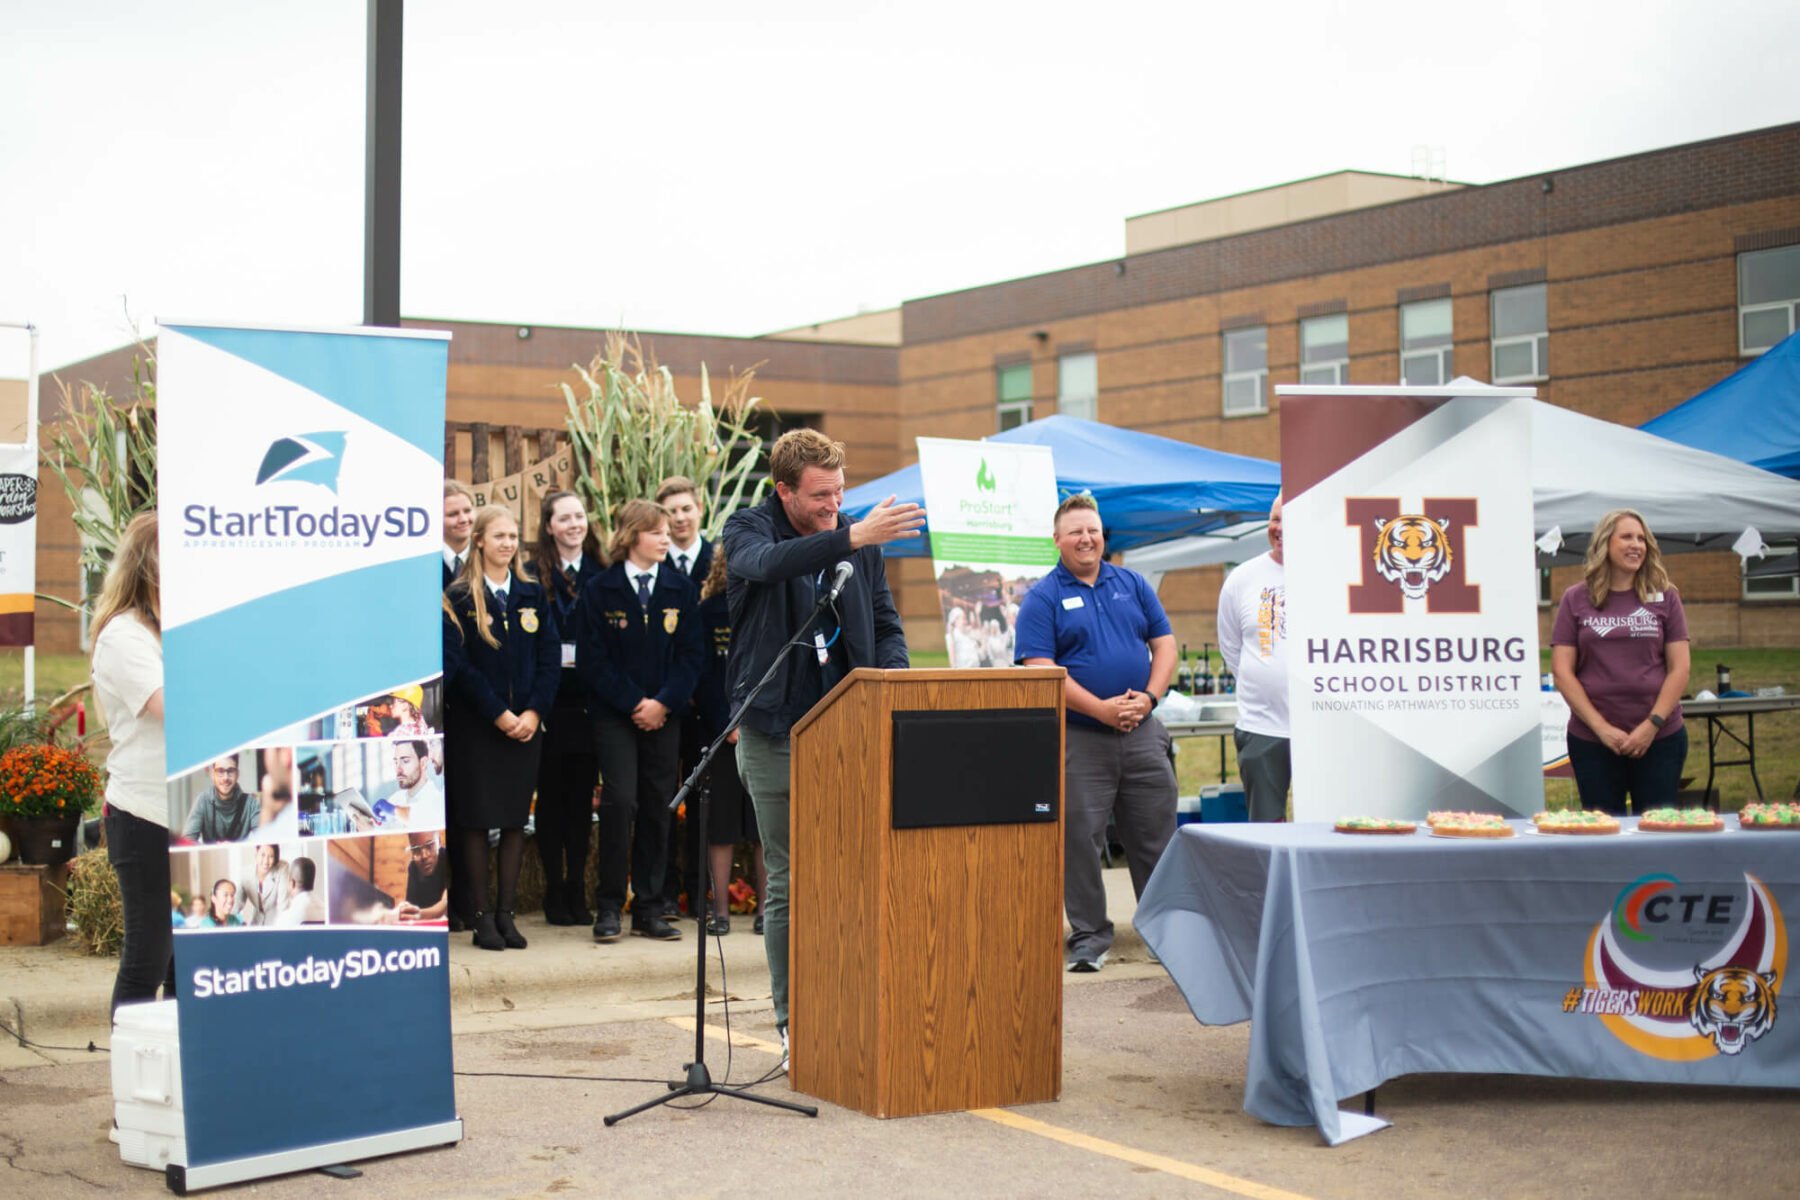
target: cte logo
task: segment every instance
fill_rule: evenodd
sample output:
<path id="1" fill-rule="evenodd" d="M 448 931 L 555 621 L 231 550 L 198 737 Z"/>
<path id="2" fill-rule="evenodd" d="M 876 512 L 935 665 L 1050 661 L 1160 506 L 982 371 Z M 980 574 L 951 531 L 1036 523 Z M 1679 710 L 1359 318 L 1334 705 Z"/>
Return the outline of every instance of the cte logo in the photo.
<path id="1" fill-rule="evenodd" d="M 1463 531 L 1478 524 L 1478 500 L 1471 498 L 1425 498 L 1420 512 L 1403 513 L 1399 497 L 1346 498 L 1345 522 L 1357 531 L 1361 541 L 1361 581 L 1349 587 L 1349 613 L 1396 614 L 1404 612 L 1406 602 L 1424 600 L 1428 613 L 1480 613 L 1480 585 L 1467 583 Z"/>

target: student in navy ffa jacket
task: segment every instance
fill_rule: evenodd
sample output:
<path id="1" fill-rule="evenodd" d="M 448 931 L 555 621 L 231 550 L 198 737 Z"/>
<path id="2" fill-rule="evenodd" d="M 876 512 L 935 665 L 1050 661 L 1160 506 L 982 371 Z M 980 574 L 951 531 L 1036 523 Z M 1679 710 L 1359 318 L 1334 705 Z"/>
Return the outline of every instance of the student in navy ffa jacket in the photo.
<path id="1" fill-rule="evenodd" d="M 552 708 L 545 722 L 544 744 L 538 772 L 535 839 L 545 872 L 544 919 L 553 926 L 585 925 L 593 920 L 585 900 L 585 876 L 599 766 L 585 692 L 575 668 L 579 623 L 577 603 L 583 586 L 607 565 L 578 494 L 558 489 L 543 496 L 533 566 L 550 599 L 560 637 L 560 680 Z"/>
<path id="2" fill-rule="evenodd" d="M 669 817 L 666 806 L 678 786 L 679 719 L 696 684 L 705 651 L 693 583 L 663 563 L 669 540 L 666 513 L 650 500 L 632 500 L 618 510 L 609 547 L 614 563 L 585 585 L 578 606 L 577 671 L 586 687 L 602 778 L 594 940 L 608 943 L 620 937 L 628 874 L 633 895 L 632 934 L 670 941 L 681 936 L 663 916 L 658 901 L 666 858 Z"/>
<path id="3" fill-rule="evenodd" d="M 516 929 L 512 910 L 542 743 L 541 715 L 551 709 L 558 685 L 560 644 L 554 611 L 545 592 L 517 561 L 518 525 L 508 510 L 490 505 L 477 512 L 464 569 L 445 594 L 449 610 L 444 621 L 446 676 L 446 797 L 452 837 L 462 842 L 476 945 L 486 949 L 525 948 L 527 941 Z M 497 899 L 491 912 L 487 910 L 487 829 L 499 828 Z"/>
<path id="4" fill-rule="evenodd" d="M 701 590 L 714 557 L 714 544 L 702 535 L 701 526 L 706 508 L 699 487 L 686 475 L 671 475 L 661 481 L 654 496 L 669 517 L 670 546 L 665 563 L 674 565 Z M 706 856 L 697 829 L 677 815 L 672 823 L 668 863 L 659 897 L 662 915 L 671 920 L 680 916 L 679 900 L 684 884 L 690 896 L 702 895 L 700 864 Z M 692 702 L 680 716 L 679 774 L 684 778 L 691 772 L 707 742 L 702 739 L 696 706 Z"/>
<path id="5" fill-rule="evenodd" d="M 728 743 L 710 763 L 710 791 L 706 837 L 712 902 L 704 928 L 709 935 L 722 936 L 730 933 L 730 876 L 736 844 L 745 840 L 752 844 L 758 908 L 753 931 L 763 933 L 763 916 L 759 908 L 767 894 L 766 864 L 751 801 L 736 770 L 735 729 Z M 706 637 L 707 659 L 695 692 L 694 704 L 698 714 L 702 751 L 728 726 L 732 714 L 729 692 L 729 661 L 731 633 L 727 591 L 727 562 L 722 549 L 714 552 L 702 586 L 699 614 Z"/>
<path id="6" fill-rule="evenodd" d="M 468 488 L 457 480 L 447 478 L 444 482 L 443 563 L 442 586 L 447 589 L 457 577 L 467 556 L 474 511 L 473 498 Z"/>

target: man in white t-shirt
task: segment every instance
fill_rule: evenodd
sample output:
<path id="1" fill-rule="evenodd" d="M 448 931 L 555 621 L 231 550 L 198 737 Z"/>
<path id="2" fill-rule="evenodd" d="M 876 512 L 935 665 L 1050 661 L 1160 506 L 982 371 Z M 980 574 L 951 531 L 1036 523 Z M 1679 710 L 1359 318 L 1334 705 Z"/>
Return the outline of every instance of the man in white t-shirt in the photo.
<path id="1" fill-rule="evenodd" d="M 1239 773 L 1245 788 L 1250 821 L 1278 822 L 1285 819 L 1292 772 L 1289 745 L 1286 617 L 1281 505 L 1279 496 L 1270 510 L 1268 529 L 1269 551 L 1229 571 L 1218 602 L 1217 621 L 1218 643 L 1227 668 L 1237 677 L 1237 719 L 1234 737 L 1238 753 Z"/>

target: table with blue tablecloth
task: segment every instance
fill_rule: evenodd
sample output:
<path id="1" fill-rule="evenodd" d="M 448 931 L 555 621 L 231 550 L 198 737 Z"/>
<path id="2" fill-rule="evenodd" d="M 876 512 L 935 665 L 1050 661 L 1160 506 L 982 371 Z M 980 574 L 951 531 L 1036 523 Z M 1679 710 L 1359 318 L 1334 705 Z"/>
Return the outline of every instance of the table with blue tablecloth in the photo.
<path id="1" fill-rule="evenodd" d="M 1800 1005 L 1784 1017 L 1776 1004 L 1788 973 L 1784 913 L 1800 910 L 1800 832 L 1741 830 L 1729 815 L 1723 833 L 1640 833 L 1630 818 L 1619 835 L 1548 835 L 1519 820 L 1513 837 L 1471 840 L 1434 834 L 1345 835 L 1324 824 L 1189 825 L 1179 829 L 1140 900 L 1135 923 L 1203 1024 L 1252 1023 L 1244 1108 L 1261 1119 L 1281 1125 L 1314 1125 L 1332 1146 L 1385 1126 L 1376 1116 L 1338 1109 L 1339 1102 L 1401 1075 L 1432 1072 L 1495 1073 L 1718 1085 L 1800 1086 Z"/>

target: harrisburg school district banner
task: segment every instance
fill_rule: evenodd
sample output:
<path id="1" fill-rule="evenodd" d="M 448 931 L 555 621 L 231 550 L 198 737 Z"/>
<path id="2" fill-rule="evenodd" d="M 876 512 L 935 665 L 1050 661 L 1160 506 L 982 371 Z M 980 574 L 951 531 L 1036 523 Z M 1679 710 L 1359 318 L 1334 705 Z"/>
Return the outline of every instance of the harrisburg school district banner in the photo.
<path id="1" fill-rule="evenodd" d="M 917 439 L 923 496 L 930 519 L 931 549 L 951 669 L 1013 666 L 1016 617 L 1023 597 L 1057 562 L 1058 556 L 1052 537 L 1054 514 L 1058 501 L 1051 447 L 922 437 Z"/>
<path id="2" fill-rule="evenodd" d="M 1530 389 L 1482 389 L 1479 395 L 1458 395 L 1449 388 L 1280 388 L 1295 820 L 1320 821 L 1356 814 L 1422 819 L 1432 808 L 1533 813 L 1542 805 L 1536 578 L 1532 530 Z"/>
<path id="3" fill-rule="evenodd" d="M 0 444 L 0 646 L 17 647 L 34 645 L 35 552 L 37 501 L 37 450 L 34 444 Z"/>
<path id="4" fill-rule="evenodd" d="M 440 592 L 446 336 L 393 330 L 313 332 L 170 323 L 159 330 L 158 479 L 171 879 L 186 1137 L 185 1184 L 198 1187 L 459 1140 L 450 1057 Z M 259 1102 L 218 1109 L 219 1098 L 258 1091 Z"/>

